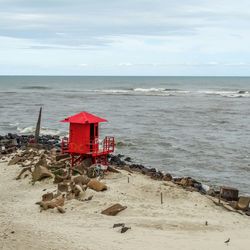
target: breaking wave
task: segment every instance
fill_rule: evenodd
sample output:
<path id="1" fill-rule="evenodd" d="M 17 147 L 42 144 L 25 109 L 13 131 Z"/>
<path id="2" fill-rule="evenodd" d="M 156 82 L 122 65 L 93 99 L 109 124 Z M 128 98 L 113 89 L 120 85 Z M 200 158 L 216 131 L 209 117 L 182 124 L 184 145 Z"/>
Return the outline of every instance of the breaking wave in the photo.
<path id="1" fill-rule="evenodd" d="M 40 131 L 40 134 L 43 135 L 63 135 L 66 134 L 61 131 L 57 129 L 54 129 L 42 127 Z M 23 128 L 17 127 L 17 131 L 21 134 L 26 135 L 30 134 L 34 134 L 35 132 L 35 128 L 34 126 L 31 126 Z"/>
<path id="2" fill-rule="evenodd" d="M 106 94 L 133 95 L 143 95 L 164 96 L 181 96 L 185 95 L 190 96 L 212 96 L 210 95 L 225 97 L 233 98 L 244 97 L 250 97 L 250 92 L 245 90 L 187 90 L 163 88 L 134 88 L 130 89 L 106 89 L 88 90 L 85 91 L 89 92 L 93 92 L 102 94 Z"/>

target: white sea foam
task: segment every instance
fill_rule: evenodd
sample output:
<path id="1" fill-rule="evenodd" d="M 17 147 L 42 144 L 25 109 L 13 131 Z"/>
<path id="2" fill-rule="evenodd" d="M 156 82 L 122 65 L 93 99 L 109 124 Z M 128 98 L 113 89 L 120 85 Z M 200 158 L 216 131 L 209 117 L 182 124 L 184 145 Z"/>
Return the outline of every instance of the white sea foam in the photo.
<path id="1" fill-rule="evenodd" d="M 198 91 L 196 92 L 200 94 L 211 95 L 218 95 L 224 97 L 236 98 L 239 97 L 250 97 L 250 93 L 247 91 L 221 91 L 205 90 L 207 91 L 201 90 L 203 91 Z"/>
<path id="2" fill-rule="evenodd" d="M 152 92 L 162 92 L 166 89 L 162 88 L 135 88 L 134 91 L 137 92 L 147 92 L 145 93 Z"/>
<path id="3" fill-rule="evenodd" d="M 59 130 L 55 129 L 51 129 L 43 127 L 42 127 L 40 131 L 40 134 L 43 135 L 62 135 L 62 132 Z M 27 126 L 29 127 L 22 128 L 18 127 L 17 130 L 20 134 L 31 134 L 35 133 L 35 127 L 33 126 Z"/>

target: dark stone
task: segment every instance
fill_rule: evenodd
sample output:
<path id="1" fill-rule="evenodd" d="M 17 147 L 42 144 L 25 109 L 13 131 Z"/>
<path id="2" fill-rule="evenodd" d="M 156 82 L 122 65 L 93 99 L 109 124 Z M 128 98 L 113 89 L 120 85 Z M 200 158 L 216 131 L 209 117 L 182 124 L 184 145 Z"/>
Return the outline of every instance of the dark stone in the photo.
<path id="1" fill-rule="evenodd" d="M 162 181 L 171 181 L 172 179 L 172 175 L 168 173 L 164 175 L 162 179 L 164 180 Z"/>
<path id="2" fill-rule="evenodd" d="M 126 157 L 124 160 L 124 161 L 131 162 L 131 158 L 130 157 Z"/>

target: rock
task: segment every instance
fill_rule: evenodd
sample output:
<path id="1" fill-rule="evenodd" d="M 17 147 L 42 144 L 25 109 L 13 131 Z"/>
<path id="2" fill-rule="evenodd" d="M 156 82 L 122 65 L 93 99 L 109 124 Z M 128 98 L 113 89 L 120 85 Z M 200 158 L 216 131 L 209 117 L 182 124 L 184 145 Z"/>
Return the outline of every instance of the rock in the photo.
<path id="1" fill-rule="evenodd" d="M 9 161 L 8 165 L 14 165 L 20 162 L 23 162 L 24 161 L 23 157 L 21 157 L 17 155 Z"/>
<path id="2" fill-rule="evenodd" d="M 63 159 L 68 159 L 66 158 L 70 159 L 70 155 L 68 154 L 59 154 L 61 155 L 57 155 L 55 158 L 56 161 L 59 161 Z"/>
<path id="3" fill-rule="evenodd" d="M 121 232 L 122 233 L 124 233 L 128 230 L 132 228 L 130 227 L 124 227 L 126 226 L 122 227 Z"/>
<path id="4" fill-rule="evenodd" d="M 39 204 L 43 210 L 52 209 L 56 207 L 62 207 L 64 205 L 65 199 L 65 194 L 59 196 L 58 197 L 53 199 L 49 201 L 43 201 L 39 203 Z"/>
<path id="5" fill-rule="evenodd" d="M 172 175 L 168 173 L 166 174 L 165 174 L 162 180 L 165 181 L 171 181 L 172 179 Z"/>
<path id="6" fill-rule="evenodd" d="M 42 166 L 35 166 L 34 171 L 32 173 L 32 178 L 33 182 L 39 181 L 43 179 L 44 178 L 53 177 L 53 175 L 46 167 Z"/>
<path id="7" fill-rule="evenodd" d="M 56 184 L 62 182 L 63 182 L 63 181 L 68 179 L 68 175 L 65 176 L 55 175 L 54 180 L 54 182 L 52 183 Z"/>
<path id="8" fill-rule="evenodd" d="M 65 213 L 66 212 L 61 206 L 57 206 L 57 210 L 61 213 Z"/>
<path id="9" fill-rule="evenodd" d="M 121 173 L 119 171 L 114 168 L 110 166 L 108 166 L 107 170 L 110 172 L 117 173 Z"/>
<path id="10" fill-rule="evenodd" d="M 107 186 L 103 183 L 95 179 L 93 179 L 89 181 L 87 185 L 87 187 L 92 189 L 96 191 L 102 191 L 107 190 Z"/>
<path id="11" fill-rule="evenodd" d="M 181 180 L 176 181 L 176 183 L 182 186 L 188 187 L 193 186 L 193 180 L 189 177 L 184 177 L 180 179 Z"/>
<path id="12" fill-rule="evenodd" d="M 58 183 L 58 188 L 57 186 L 58 191 L 63 192 L 69 192 L 70 183 L 68 181 L 64 181 L 60 183 Z"/>
<path id="13" fill-rule="evenodd" d="M 212 188 L 211 188 L 205 193 L 208 195 L 214 197 L 217 195 L 215 190 Z"/>
<path id="14" fill-rule="evenodd" d="M 87 169 L 92 165 L 92 160 L 91 158 L 87 158 L 83 160 L 79 165 L 75 166 L 75 168 L 83 173 L 86 173 Z"/>
<path id="15" fill-rule="evenodd" d="M 42 155 L 39 160 L 35 165 L 35 167 L 40 166 L 47 168 L 48 167 L 47 162 L 45 156 L 46 155 Z"/>
<path id="16" fill-rule="evenodd" d="M 157 171 L 159 172 L 150 172 L 149 170 L 149 175 L 150 175 L 152 179 L 157 180 L 162 180 L 164 176 L 162 173 L 163 172 Z"/>
<path id="17" fill-rule="evenodd" d="M 125 225 L 125 223 L 117 223 L 113 225 L 113 228 L 122 227 L 126 226 Z"/>
<path id="18" fill-rule="evenodd" d="M 126 157 L 124 160 L 124 161 L 131 162 L 131 158 L 130 157 Z"/>
<path id="19" fill-rule="evenodd" d="M 53 193 L 50 192 L 50 193 L 43 194 L 42 197 L 42 201 L 49 201 L 53 199 Z"/>
<path id="20" fill-rule="evenodd" d="M 128 207 L 124 206 L 123 206 L 117 203 L 117 204 L 114 205 L 102 211 L 101 214 L 112 216 L 114 216 L 118 214 L 120 212 L 126 209 Z"/>
<path id="21" fill-rule="evenodd" d="M 76 184 L 87 185 L 89 182 L 90 180 L 91 179 L 84 175 L 80 175 L 78 176 L 77 176 L 73 178 L 73 182 Z"/>

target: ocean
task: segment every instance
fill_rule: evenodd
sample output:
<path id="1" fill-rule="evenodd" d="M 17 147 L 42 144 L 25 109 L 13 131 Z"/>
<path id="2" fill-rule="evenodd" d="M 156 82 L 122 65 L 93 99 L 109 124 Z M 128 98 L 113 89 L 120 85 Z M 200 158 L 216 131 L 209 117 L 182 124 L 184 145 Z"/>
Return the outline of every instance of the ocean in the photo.
<path id="1" fill-rule="evenodd" d="M 135 163 L 139 163 L 168 172 L 175 176 L 190 176 L 209 185 L 223 185 L 236 187 L 244 194 L 249 194 L 250 174 L 250 78 L 246 77 L 109 77 L 53 76 L 0 76 L 0 134 L 12 133 L 27 134 L 33 132 L 40 106 L 43 106 L 42 125 L 42 134 L 57 134 L 63 136 L 67 134 L 68 124 L 59 122 L 64 118 L 81 111 L 87 111 L 107 119 L 110 122 L 101 124 L 101 138 L 107 135 L 115 136 L 117 144 L 116 153 L 120 153 L 131 157 Z"/>

